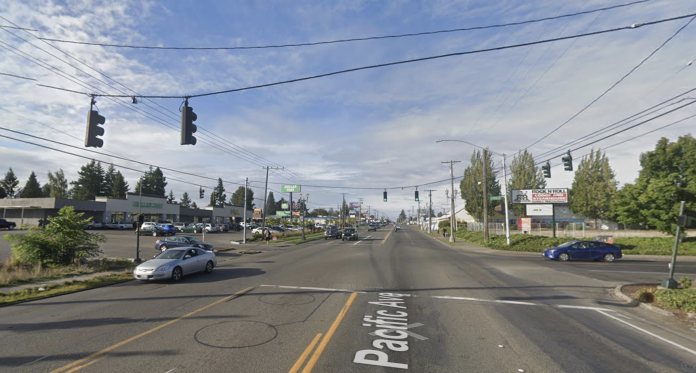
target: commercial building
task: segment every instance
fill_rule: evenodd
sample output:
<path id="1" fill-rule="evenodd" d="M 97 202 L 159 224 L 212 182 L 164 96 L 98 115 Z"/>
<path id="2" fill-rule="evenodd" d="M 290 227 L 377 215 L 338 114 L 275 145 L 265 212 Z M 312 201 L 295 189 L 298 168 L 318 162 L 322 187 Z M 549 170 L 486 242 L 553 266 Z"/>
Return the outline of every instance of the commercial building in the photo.
<path id="1" fill-rule="evenodd" d="M 92 217 L 94 222 L 111 223 L 130 223 L 137 219 L 138 214 L 143 214 L 145 221 L 162 222 L 211 222 L 215 223 L 232 222 L 242 222 L 244 215 L 244 207 L 228 205 L 224 207 L 208 207 L 200 209 L 195 209 L 183 207 L 178 204 L 167 203 L 167 198 L 133 193 L 128 193 L 125 199 L 106 197 L 96 197 L 94 201 L 84 201 L 68 199 L 44 198 L 30 198 L 0 199 L 0 209 L 2 209 L 2 217 L 20 224 L 38 224 L 40 220 L 57 215 L 60 209 L 67 206 L 73 206 L 77 212 L 84 213 L 85 218 Z M 247 214 L 248 219 L 252 218 L 252 211 L 248 209 Z"/>

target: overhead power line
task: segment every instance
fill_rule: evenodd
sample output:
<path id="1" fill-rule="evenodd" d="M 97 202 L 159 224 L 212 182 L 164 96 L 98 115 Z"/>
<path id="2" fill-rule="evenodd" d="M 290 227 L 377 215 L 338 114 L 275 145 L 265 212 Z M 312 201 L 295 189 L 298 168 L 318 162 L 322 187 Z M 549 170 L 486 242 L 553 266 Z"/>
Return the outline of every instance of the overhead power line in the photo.
<path id="1" fill-rule="evenodd" d="M 635 23 L 631 25 L 622 27 L 560 37 L 510 45 L 489 48 L 438 55 L 392 62 L 359 67 L 299 78 L 276 82 L 240 88 L 190 95 L 143 95 L 137 96 L 143 98 L 186 99 L 210 96 L 243 91 L 274 86 L 298 82 L 365 70 L 393 66 L 438 59 L 459 56 L 483 53 L 518 48 L 564 40 L 586 37 L 645 27 L 687 18 L 695 17 L 696 13 L 692 13 L 685 15 L 642 23 Z M 77 91 L 46 85 L 38 84 L 38 86 L 91 96 L 109 97 L 118 98 L 130 98 L 134 95 L 102 94 L 97 94 Z"/>
<path id="2" fill-rule="evenodd" d="M 651 1 L 652 0 L 641 0 L 628 3 L 567 14 L 524 21 L 506 23 L 472 27 L 408 33 L 401 34 L 352 38 L 325 41 L 270 45 L 254 46 L 216 47 L 189 47 L 155 46 L 100 43 L 95 42 L 79 41 L 50 38 L 40 38 L 41 40 L 53 42 L 93 46 L 136 49 L 175 50 L 238 50 L 271 49 L 297 47 L 312 46 L 352 42 L 400 38 L 441 34 L 463 32 L 496 28 L 500 28 L 523 25 L 583 15 L 631 6 Z"/>
<path id="3" fill-rule="evenodd" d="M 671 36 L 628 72 L 596 98 L 582 109 L 560 125 L 525 148 L 525 150 L 537 144 L 576 118 L 581 114 L 588 109 L 622 82 L 647 61 L 690 24 L 696 17 L 692 17 L 687 23 L 680 28 Z"/>

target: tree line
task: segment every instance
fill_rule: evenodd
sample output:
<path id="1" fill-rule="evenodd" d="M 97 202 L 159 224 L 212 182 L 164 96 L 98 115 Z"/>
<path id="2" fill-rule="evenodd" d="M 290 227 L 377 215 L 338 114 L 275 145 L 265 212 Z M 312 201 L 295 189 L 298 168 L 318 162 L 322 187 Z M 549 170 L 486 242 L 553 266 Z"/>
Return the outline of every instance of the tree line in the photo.
<path id="1" fill-rule="evenodd" d="M 696 216 L 696 140 L 691 134 L 678 137 L 677 141 L 671 142 L 666 138 L 661 138 L 653 150 L 640 154 L 640 171 L 634 183 L 628 183 L 619 188 L 607 156 L 600 150 L 592 149 L 589 155 L 582 159 L 576 169 L 573 182 L 569 190 L 569 207 L 572 212 L 590 219 L 608 219 L 625 225 L 653 228 L 666 233 L 675 233 L 680 201 L 686 201 L 687 215 Z M 489 196 L 501 196 L 501 186 L 498 181 L 502 168 L 495 165 L 489 151 L 484 159 L 483 152 L 475 150 L 471 157 L 469 166 L 464 170 L 464 176 L 460 183 L 461 198 L 466 201 L 466 211 L 480 222 L 483 217 L 483 165 L 487 170 L 486 184 Z M 509 169 L 508 191 L 515 189 L 545 189 L 546 183 L 541 168 L 536 166 L 533 155 L 525 150 L 513 156 Z M 497 214 L 495 208 L 504 202 L 489 200 L 487 208 L 489 218 Z M 525 216 L 524 205 L 514 203 L 509 207 L 519 216 Z"/>

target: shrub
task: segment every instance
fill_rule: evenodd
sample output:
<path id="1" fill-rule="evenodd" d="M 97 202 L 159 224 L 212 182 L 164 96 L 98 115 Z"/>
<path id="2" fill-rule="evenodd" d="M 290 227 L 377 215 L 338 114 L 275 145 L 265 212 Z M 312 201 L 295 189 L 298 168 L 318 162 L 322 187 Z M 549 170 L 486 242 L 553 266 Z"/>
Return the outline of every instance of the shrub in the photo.
<path id="1" fill-rule="evenodd" d="M 655 298 L 655 294 L 649 289 L 640 289 L 635 295 L 639 302 L 644 303 L 650 303 L 654 302 Z"/>
<path id="2" fill-rule="evenodd" d="M 679 284 L 679 288 L 684 289 L 689 289 L 692 285 L 692 280 L 690 279 L 686 276 L 682 276 L 679 280 L 678 282 Z"/>
<path id="3" fill-rule="evenodd" d="M 659 289 L 655 291 L 655 299 L 658 304 L 668 308 L 678 309 L 682 311 L 692 313 L 696 312 L 696 289 Z"/>
<path id="4" fill-rule="evenodd" d="M 13 254 L 20 262 L 30 264 L 40 264 L 48 266 L 59 266 L 71 264 L 77 260 L 95 256 L 102 253 L 98 244 L 106 241 L 104 236 L 84 231 L 92 218 L 82 220 L 83 213 L 76 213 L 71 205 L 61 209 L 56 217 L 49 217 L 50 224 L 43 229 L 36 227 L 30 229 L 30 233 L 23 235 L 5 235 L 6 239 L 11 242 Z"/>

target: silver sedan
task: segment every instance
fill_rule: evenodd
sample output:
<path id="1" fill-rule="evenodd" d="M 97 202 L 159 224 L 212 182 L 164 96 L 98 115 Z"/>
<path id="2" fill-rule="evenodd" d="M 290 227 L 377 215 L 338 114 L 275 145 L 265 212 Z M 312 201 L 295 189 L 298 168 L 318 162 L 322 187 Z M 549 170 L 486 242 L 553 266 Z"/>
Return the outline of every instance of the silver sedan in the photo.
<path id="1" fill-rule="evenodd" d="M 217 260 L 214 252 L 192 247 L 188 248 L 179 248 L 166 250 L 154 258 L 143 263 L 137 266 L 133 272 L 135 280 L 149 281 L 170 279 L 173 281 L 178 281 L 185 275 L 200 272 L 211 273 L 217 264 Z"/>

